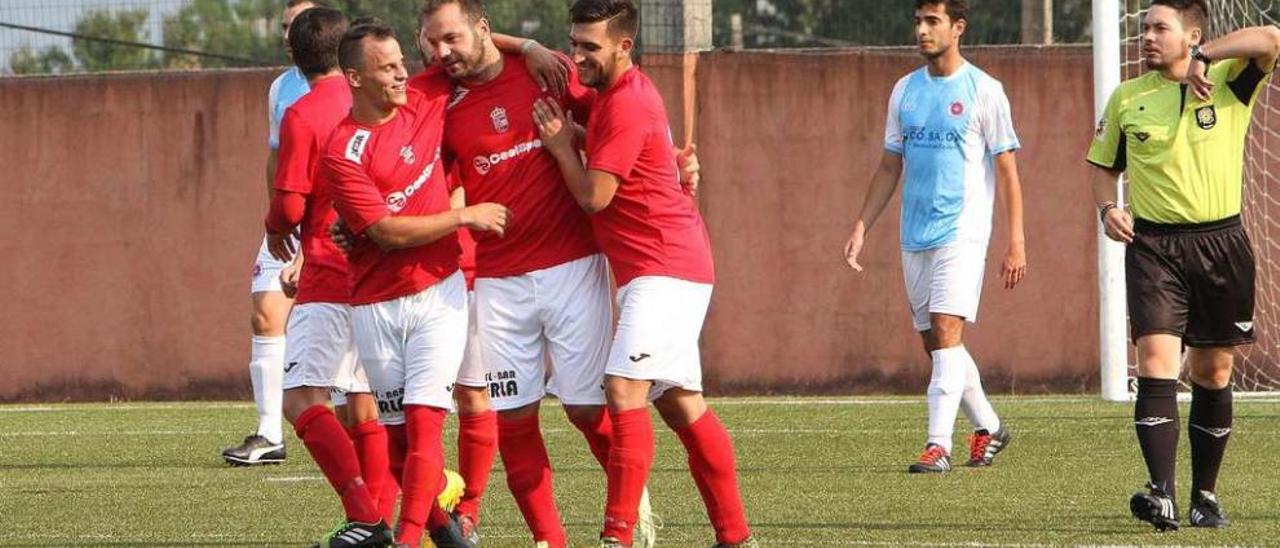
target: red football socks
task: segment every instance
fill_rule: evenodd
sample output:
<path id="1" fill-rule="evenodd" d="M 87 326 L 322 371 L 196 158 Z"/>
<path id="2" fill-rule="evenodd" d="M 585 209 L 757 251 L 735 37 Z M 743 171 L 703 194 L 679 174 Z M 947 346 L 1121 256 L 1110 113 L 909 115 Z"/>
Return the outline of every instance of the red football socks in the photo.
<path id="1" fill-rule="evenodd" d="M 609 414 L 602 407 L 597 415 L 586 420 L 580 421 L 571 421 L 574 425 L 584 436 L 593 455 L 604 469 L 607 465 L 609 452 L 612 444 L 613 424 Z"/>
<path id="2" fill-rule="evenodd" d="M 632 543 L 634 527 L 638 516 L 638 507 L 654 457 L 654 432 L 647 407 L 619 412 L 610 411 L 613 430 L 613 440 L 606 467 L 607 479 L 607 494 L 604 525 L 602 536 L 613 537 L 628 545 Z"/>
<path id="3" fill-rule="evenodd" d="M 567 542 L 567 534 L 563 527 L 553 494 L 552 469 L 539 426 L 538 414 L 522 418 L 499 417 L 499 447 L 506 470 L 508 486 L 536 541 L 545 541 L 553 547 L 564 547 Z"/>
<path id="4" fill-rule="evenodd" d="M 359 424 L 350 429 L 350 433 L 360 465 L 363 477 L 370 493 L 376 497 L 379 511 L 384 521 L 393 523 L 395 515 L 395 505 L 398 494 L 398 485 L 391 473 L 388 446 L 388 432 L 375 418 Z"/>
<path id="5" fill-rule="evenodd" d="M 406 421 L 404 428 L 408 451 L 405 455 L 401 485 L 403 498 L 396 542 L 417 546 L 421 545 L 421 539 L 426 528 L 435 529 L 449 524 L 448 518 L 437 505 L 436 500 L 443 487 L 443 467 L 444 463 L 442 439 L 443 424 L 446 414 L 444 409 L 418 405 L 404 405 Z"/>
<path id="6" fill-rule="evenodd" d="M 709 408 L 703 416 L 685 428 L 676 429 L 676 433 L 687 451 L 689 468 L 704 501 L 709 518 L 716 532 L 718 543 L 736 544 L 746 540 L 750 534 L 737 482 L 733 443 L 727 431 L 716 415 Z"/>
<path id="7" fill-rule="evenodd" d="M 479 524 L 478 513 L 482 498 L 488 483 L 498 445 L 498 421 L 496 411 L 490 410 L 481 413 L 465 415 L 459 415 L 458 448 L 458 469 L 465 482 L 465 491 L 455 511 L 470 518 L 473 523 Z"/>
<path id="8" fill-rule="evenodd" d="M 361 476 L 360 464 L 353 445 L 347 433 L 332 411 L 325 405 L 314 405 L 298 416 L 294 423 L 296 434 L 303 442 L 321 470 L 341 499 L 348 520 L 366 523 L 378 523 L 381 518 L 377 504 Z"/>

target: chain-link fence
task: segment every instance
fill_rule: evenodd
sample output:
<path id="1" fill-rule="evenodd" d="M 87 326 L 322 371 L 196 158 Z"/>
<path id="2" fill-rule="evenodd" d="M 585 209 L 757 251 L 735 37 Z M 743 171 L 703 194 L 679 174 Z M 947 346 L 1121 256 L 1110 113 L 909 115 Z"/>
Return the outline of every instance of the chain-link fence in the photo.
<path id="1" fill-rule="evenodd" d="M 0 2 L 0 74 L 57 73 L 107 70 L 180 69 L 276 65 L 286 63 L 279 36 L 283 0 L 4 0 Z M 710 47 L 781 48 L 911 44 L 914 3 L 901 0 L 637 0 L 644 12 L 642 48 L 656 37 L 678 35 L 696 42 L 705 39 L 705 13 L 710 12 Z M 1031 41 L 1088 42 L 1090 0 L 972 0 L 967 44 L 1005 44 Z M 495 30 L 535 38 L 550 46 L 563 48 L 567 40 L 568 10 L 572 0 L 488 0 L 486 4 Z M 328 4 L 354 15 L 375 15 L 394 25 L 403 38 L 414 35 L 420 0 L 327 0 Z"/>

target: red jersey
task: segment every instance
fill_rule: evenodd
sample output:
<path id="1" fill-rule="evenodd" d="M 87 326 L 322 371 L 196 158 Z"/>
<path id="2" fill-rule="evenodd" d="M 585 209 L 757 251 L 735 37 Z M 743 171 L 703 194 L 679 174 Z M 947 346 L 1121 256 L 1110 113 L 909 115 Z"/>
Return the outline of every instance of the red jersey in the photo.
<path id="1" fill-rule="evenodd" d="M 566 186 L 554 157 L 544 149 L 533 116 L 533 104 L 539 97 L 545 97 L 519 55 L 504 55 L 502 72 L 492 81 L 473 86 L 457 83 L 446 113 L 445 158 L 456 164 L 469 204 L 489 202 L 501 204 L 510 209 L 512 219 L 503 238 L 488 233 L 476 235 L 476 275 L 480 277 L 507 277 L 554 266 L 597 253 L 589 219 Z M 568 97 L 558 98 L 562 105 L 583 114 L 595 92 L 577 82 L 576 74 L 571 74 Z"/>
<path id="2" fill-rule="evenodd" d="M 714 271 L 709 236 L 695 202 L 681 187 L 667 115 L 662 98 L 648 77 L 633 67 L 613 86 L 599 94 L 587 126 L 587 168 L 610 173 L 619 178 L 617 191 L 608 207 L 591 216 L 596 239 L 608 258 L 619 288 L 638 276 L 661 275 L 702 283 L 714 283 Z"/>
<path id="3" fill-rule="evenodd" d="M 331 186 L 335 208 L 354 234 L 363 234 L 369 227 L 388 216 L 428 216 L 448 211 L 450 207 L 445 170 L 440 154 L 445 105 L 449 97 L 447 85 L 426 88 L 427 93 L 414 89 L 408 90 L 408 103 L 398 109 L 394 118 L 378 126 L 365 126 L 348 116 L 336 129 L 329 143 L 322 169 L 325 182 Z M 352 293 L 351 304 L 360 305 L 386 301 L 418 293 L 457 271 L 460 251 L 456 234 L 452 233 L 432 243 L 412 248 L 384 251 L 368 238 L 359 238 L 350 254 Z"/>
<path id="4" fill-rule="evenodd" d="M 353 101 L 344 77 L 325 77 L 315 83 L 310 92 L 287 109 L 281 127 L 277 169 L 273 185 L 277 191 L 297 193 L 306 196 L 306 207 L 301 224 L 301 252 L 305 260 L 300 276 L 296 301 L 300 304 L 311 302 L 346 303 L 349 299 L 349 274 L 347 259 L 328 236 L 328 228 L 337 218 L 328 188 L 315 182 L 329 137 L 341 121 L 348 116 Z"/>
<path id="5" fill-rule="evenodd" d="M 460 227 L 457 231 L 460 248 L 459 265 L 464 274 L 466 280 L 468 291 L 473 291 L 476 274 L 476 242 L 469 229 Z M 456 170 L 449 173 L 448 180 L 450 195 L 461 186 Z"/>

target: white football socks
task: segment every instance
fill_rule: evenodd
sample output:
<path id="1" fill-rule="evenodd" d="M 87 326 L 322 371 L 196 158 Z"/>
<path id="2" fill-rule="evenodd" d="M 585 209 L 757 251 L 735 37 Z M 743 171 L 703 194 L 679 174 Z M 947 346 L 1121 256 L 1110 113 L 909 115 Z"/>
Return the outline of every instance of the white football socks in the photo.
<path id="1" fill-rule="evenodd" d="M 963 346 L 932 351 L 932 377 L 927 391 L 928 409 L 928 443 L 936 444 L 944 448 L 950 454 L 952 446 L 952 437 L 954 425 L 966 384 L 966 361 L 972 362 Z"/>
<path id="2" fill-rule="evenodd" d="M 281 443 L 283 438 L 282 426 L 283 416 L 282 406 L 285 347 L 286 337 L 275 337 L 253 336 L 249 366 L 259 421 L 257 434 L 276 444 Z"/>
<path id="3" fill-rule="evenodd" d="M 966 362 L 966 373 L 965 386 L 962 397 L 961 408 L 976 430 L 984 430 L 993 435 L 1000 427 L 1000 420 L 986 395 L 982 385 L 980 374 L 975 362 L 963 347 L 959 347 L 963 352 L 963 356 Z"/>

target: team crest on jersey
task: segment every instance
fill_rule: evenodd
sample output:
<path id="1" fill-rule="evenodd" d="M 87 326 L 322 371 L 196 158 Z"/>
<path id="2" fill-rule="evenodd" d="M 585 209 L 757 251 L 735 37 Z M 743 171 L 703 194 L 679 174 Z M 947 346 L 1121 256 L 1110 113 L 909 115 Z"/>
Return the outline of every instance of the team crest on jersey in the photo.
<path id="1" fill-rule="evenodd" d="M 491 111 L 490 116 L 494 130 L 499 133 L 505 133 L 509 128 L 509 122 L 506 110 L 502 106 L 497 106 Z"/>
<path id="2" fill-rule="evenodd" d="M 401 148 L 399 155 L 406 165 L 412 165 L 415 163 L 416 159 L 411 145 L 406 145 Z"/>
<path id="3" fill-rule="evenodd" d="M 487 175 L 492 168 L 492 164 L 486 156 L 476 156 L 473 162 L 475 168 L 480 175 Z"/>
<path id="4" fill-rule="evenodd" d="M 958 117 L 964 114 L 965 110 L 965 104 L 961 101 L 957 100 L 950 104 L 949 111 L 950 115 L 954 117 Z"/>
<path id="5" fill-rule="evenodd" d="M 1216 126 L 1216 111 L 1213 105 L 1209 105 L 1196 109 L 1195 113 L 1198 126 L 1204 130 L 1209 130 Z"/>

